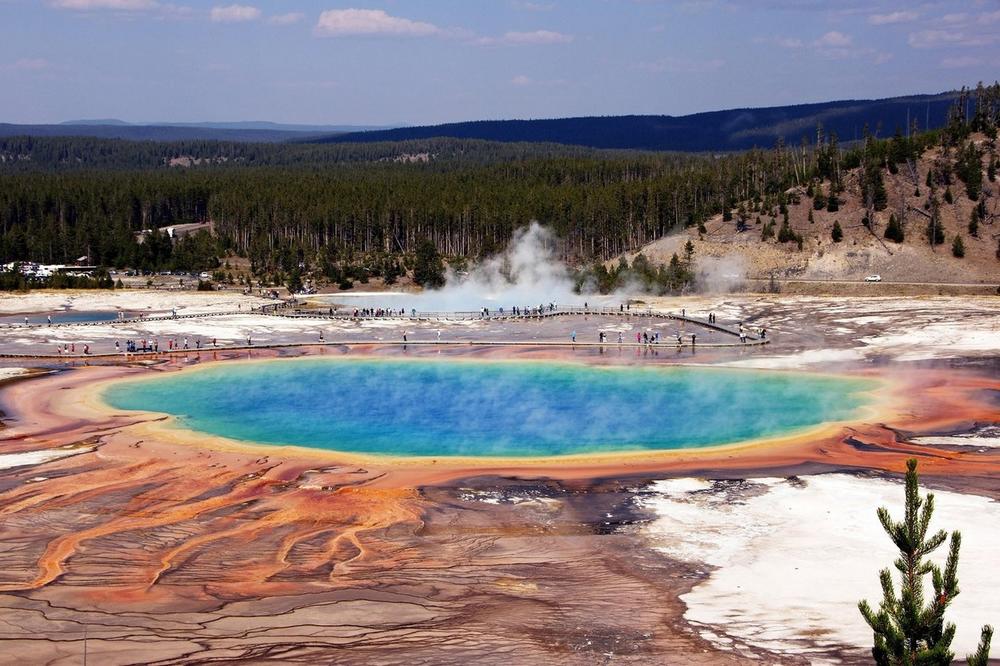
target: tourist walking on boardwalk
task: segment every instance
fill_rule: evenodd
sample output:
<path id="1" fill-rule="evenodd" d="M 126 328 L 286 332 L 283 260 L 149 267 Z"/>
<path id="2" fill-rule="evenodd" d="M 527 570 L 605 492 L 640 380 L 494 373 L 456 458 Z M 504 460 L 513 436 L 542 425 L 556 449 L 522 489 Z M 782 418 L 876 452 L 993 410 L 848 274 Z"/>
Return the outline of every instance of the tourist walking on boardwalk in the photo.
<path id="1" fill-rule="evenodd" d="M 47 325 L 50 326 L 52 325 L 52 319 L 51 315 L 47 315 Z"/>
<path id="2" fill-rule="evenodd" d="M 442 341 L 441 340 L 441 331 L 439 328 L 436 333 L 437 341 L 438 342 Z"/>
<path id="3" fill-rule="evenodd" d="M 402 334 L 402 339 L 405 344 L 407 341 L 407 332 L 404 330 Z"/>
<path id="4" fill-rule="evenodd" d="M 620 330 L 618 333 L 618 343 L 619 345 L 623 343 L 623 334 Z"/>
<path id="5" fill-rule="evenodd" d="M 571 339 L 572 343 L 575 343 L 576 341 L 576 332 L 574 329 L 571 334 Z"/>

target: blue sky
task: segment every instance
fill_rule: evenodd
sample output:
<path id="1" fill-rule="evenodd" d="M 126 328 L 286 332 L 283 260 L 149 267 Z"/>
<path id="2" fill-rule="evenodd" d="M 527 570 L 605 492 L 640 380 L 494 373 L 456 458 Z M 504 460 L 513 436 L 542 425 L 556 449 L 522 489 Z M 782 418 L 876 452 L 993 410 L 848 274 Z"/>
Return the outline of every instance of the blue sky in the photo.
<path id="1" fill-rule="evenodd" d="M 624 114 L 682 114 L 715 109 L 931 92 L 1000 77 L 1000 0 L 958 0 L 926 3 L 891 0 L 499 0 L 346 0 L 219 0 L 0 0 L 0 91 L 0 122 L 55 122 L 76 118 L 119 118 L 130 121 L 272 120 L 279 122 L 354 124 L 419 124 L 478 119 Z"/>

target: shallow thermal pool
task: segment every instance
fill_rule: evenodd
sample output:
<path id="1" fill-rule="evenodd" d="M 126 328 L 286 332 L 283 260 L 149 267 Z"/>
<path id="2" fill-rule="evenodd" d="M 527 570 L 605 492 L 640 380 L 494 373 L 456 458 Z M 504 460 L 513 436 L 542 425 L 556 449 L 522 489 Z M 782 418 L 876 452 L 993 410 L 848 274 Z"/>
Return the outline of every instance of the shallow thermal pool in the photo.
<path id="1" fill-rule="evenodd" d="M 112 384 L 104 392 L 104 400 L 117 409 L 163 412 L 176 416 L 181 427 L 229 438 L 269 444 L 287 444 L 332 450 L 404 456 L 548 456 L 609 451 L 657 450 L 707 446 L 782 434 L 824 422 L 849 419 L 864 405 L 871 383 L 856 379 L 805 374 L 681 367 L 597 367 L 571 363 L 358 359 L 303 359 L 215 364 L 179 373 Z"/>
<path id="2" fill-rule="evenodd" d="M 118 320 L 119 312 L 115 310 L 99 310 L 91 311 L 69 310 L 61 310 L 45 313 L 34 313 L 26 315 L 7 315 L 0 317 L 0 325 L 17 324 L 23 324 L 26 316 L 29 324 L 39 325 L 47 323 L 50 316 L 52 324 L 100 323 Z M 132 316 L 127 312 L 125 316 Z"/>

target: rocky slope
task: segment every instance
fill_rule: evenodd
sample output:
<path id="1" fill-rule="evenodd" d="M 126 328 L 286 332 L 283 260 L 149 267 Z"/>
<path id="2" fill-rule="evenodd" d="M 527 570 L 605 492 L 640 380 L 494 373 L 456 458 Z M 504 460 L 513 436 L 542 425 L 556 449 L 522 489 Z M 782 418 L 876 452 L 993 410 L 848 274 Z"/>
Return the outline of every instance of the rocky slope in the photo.
<path id="1" fill-rule="evenodd" d="M 980 202 L 969 200 L 964 183 L 954 175 L 955 152 L 936 147 L 927 151 L 909 169 L 905 164 L 894 174 L 882 169 L 888 204 L 882 211 L 873 211 L 871 230 L 863 224 L 867 212 L 861 195 L 860 168 L 845 173 L 838 211 L 815 210 L 808 186 L 789 188 L 788 220 L 791 230 L 802 237 L 801 250 L 795 240 L 782 243 L 776 239 L 784 217 L 777 207 L 771 211 L 754 211 L 749 202 L 744 204 L 747 230 L 738 232 L 739 210 L 733 209 L 732 220 L 724 220 L 721 213 L 706 222 L 703 233 L 694 227 L 658 240 L 640 249 L 654 263 L 668 262 L 673 252 L 682 255 L 686 241 L 693 242 L 697 268 L 705 281 L 722 283 L 743 278 L 766 279 L 770 277 L 827 280 L 860 280 L 877 273 L 886 281 L 940 283 L 1000 283 L 1000 259 L 997 255 L 1000 238 L 1000 177 L 991 182 L 986 176 L 987 166 L 997 150 L 982 134 L 972 138 L 983 152 L 983 189 L 980 199 L 985 205 L 985 217 L 979 222 L 978 237 L 969 235 L 969 217 Z M 926 185 L 928 171 L 934 171 L 935 188 L 945 240 L 941 245 L 931 246 L 926 235 L 930 215 L 927 203 L 931 189 Z M 902 222 L 905 236 L 903 243 L 894 243 L 883 236 L 892 214 Z M 955 237 L 961 236 L 966 255 L 961 258 L 953 257 L 952 244 Z M 774 219 L 774 238 L 762 239 L 762 228 Z M 833 224 L 838 223 L 844 233 L 841 242 L 832 241 Z M 942 170 L 950 173 L 950 184 L 941 181 Z M 830 182 L 822 183 L 822 192 L 829 193 Z M 950 191 L 951 204 L 947 200 L 946 191 Z"/>

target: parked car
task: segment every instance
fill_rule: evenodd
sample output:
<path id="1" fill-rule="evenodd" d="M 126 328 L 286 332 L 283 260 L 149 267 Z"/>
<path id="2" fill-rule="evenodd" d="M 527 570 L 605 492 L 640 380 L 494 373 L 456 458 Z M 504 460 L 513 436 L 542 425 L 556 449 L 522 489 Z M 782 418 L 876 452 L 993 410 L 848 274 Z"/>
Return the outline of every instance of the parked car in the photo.
<path id="1" fill-rule="evenodd" d="M 877 274 L 873 274 L 875 275 L 870 275 L 864 278 L 865 282 L 881 282 L 882 280 L 881 276 Z"/>

